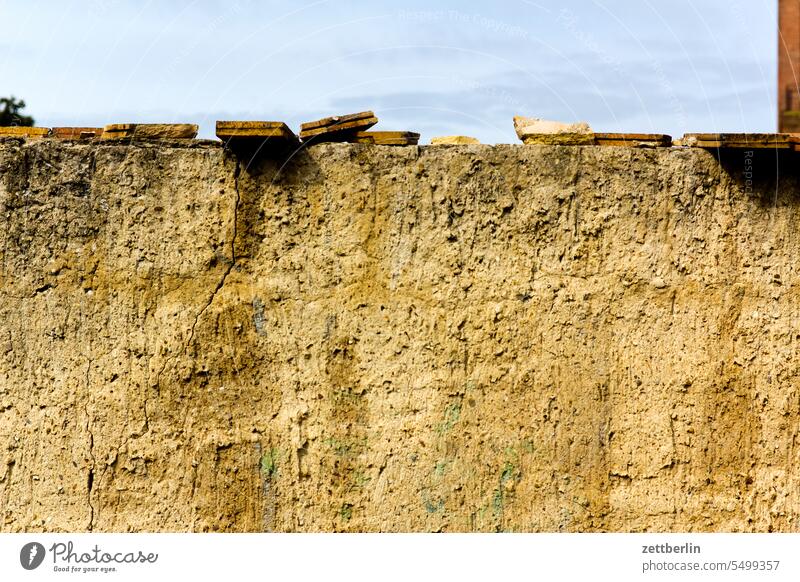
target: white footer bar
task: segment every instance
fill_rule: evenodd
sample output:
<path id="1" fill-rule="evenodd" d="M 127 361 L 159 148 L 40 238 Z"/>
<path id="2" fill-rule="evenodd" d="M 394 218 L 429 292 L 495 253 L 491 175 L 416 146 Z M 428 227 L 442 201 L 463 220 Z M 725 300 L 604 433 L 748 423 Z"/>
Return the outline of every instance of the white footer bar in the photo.
<path id="1" fill-rule="evenodd" d="M 164 578 L 210 580 L 229 580 L 240 575 L 259 580 L 326 581 L 408 581 L 581 580 L 622 582 L 627 580 L 800 581 L 800 534 L 318 534 L 34 534 L 0 534 L 0 580 L 76 580 L 95 579 L 120 581 Z"/>

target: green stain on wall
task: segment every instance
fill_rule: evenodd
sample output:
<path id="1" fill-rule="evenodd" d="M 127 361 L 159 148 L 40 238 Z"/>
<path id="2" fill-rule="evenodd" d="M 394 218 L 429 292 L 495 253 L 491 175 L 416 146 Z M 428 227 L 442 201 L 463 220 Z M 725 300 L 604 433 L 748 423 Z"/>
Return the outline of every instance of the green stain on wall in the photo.
<path id="1" fill-rule="evenodd" d="M 459 420 L 461 413 L 461 402 L 453 403 L 447 406 L 445 410 L 443 423 L 439 425 L 438 432 L 442 434 L 451 430 Z"/>
<path id="2" fill-rule="evenodd" d="M 348 503 L 344 503 L 341 507 L 339 512 L 340 516 L 343 521 L 349 521 L 352 517 L 352 513 L 353 505 Z"/>
<path id="3" fill-rule="evenodd" d="M 262 454 L 260 461 L 260 469 L 265 478 L 273 478 L 277 475 L 278 465 L 278 448 L 270 448 Z"/>

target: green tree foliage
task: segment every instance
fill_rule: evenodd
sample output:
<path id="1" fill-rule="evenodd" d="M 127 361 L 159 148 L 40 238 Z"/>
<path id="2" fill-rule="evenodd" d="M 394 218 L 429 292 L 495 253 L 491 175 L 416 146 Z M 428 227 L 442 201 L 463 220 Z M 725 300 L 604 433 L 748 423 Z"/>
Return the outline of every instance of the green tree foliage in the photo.
<path id="1" fill-rule="evenodd" d="M 25 104 L 24 100 L 18 100 L 13 96 L 6 98 L 0 98 L 0 126 L 34 126 L 34 119 L 30 116 L 21 115 L 19 111 L 25 108 Z"/>

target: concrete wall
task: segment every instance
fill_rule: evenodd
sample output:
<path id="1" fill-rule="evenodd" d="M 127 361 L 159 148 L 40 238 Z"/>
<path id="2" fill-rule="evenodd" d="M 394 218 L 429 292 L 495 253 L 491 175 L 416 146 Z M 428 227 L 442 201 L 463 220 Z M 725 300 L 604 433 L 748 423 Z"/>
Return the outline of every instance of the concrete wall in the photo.
<path id="1" fill-rule="evenodd" d="M 105 145 L 3 139 L 0 154 L 0 530 L 13 531 L 797 531 L 800 512 L 798 349 L 799 184 L 793 157 L 724 155 L 694 149 L 502 146 L 381 147 L 339 144 L 315 146 L 286 161 L 262 159 L 246 164 L 214 144 Z"/>

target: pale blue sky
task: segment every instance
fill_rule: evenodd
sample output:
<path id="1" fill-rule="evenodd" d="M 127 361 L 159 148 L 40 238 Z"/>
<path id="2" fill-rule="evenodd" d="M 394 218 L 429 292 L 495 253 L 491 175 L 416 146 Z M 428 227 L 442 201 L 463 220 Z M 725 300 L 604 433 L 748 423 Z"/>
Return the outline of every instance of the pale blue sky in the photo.
<path id="1" fill-rule="evenodd" d="M 776 0 L 600 0 L 398 1 L 112 0 L 0 0 L 0 20 L 5 34 L 0 39 L 0 96 L 10 94 L 24 98 L 38 125 L 102 125 L 115 122 L 199 122 L 202 136 L 211 137 L 216 119 L 284 120 L 296 129 L 301 121 L 371 108 L 382 121 L 375 129 L 420 131 L 425 142 L 435 135 L 465 134 L 491 144 L 516 142 L 511 118 L 518 114 L 568 121 L 587 120 L 598 131 L 660 132 L 679 136 L 688 131 L 775 131 L 776 39 Z"/>

